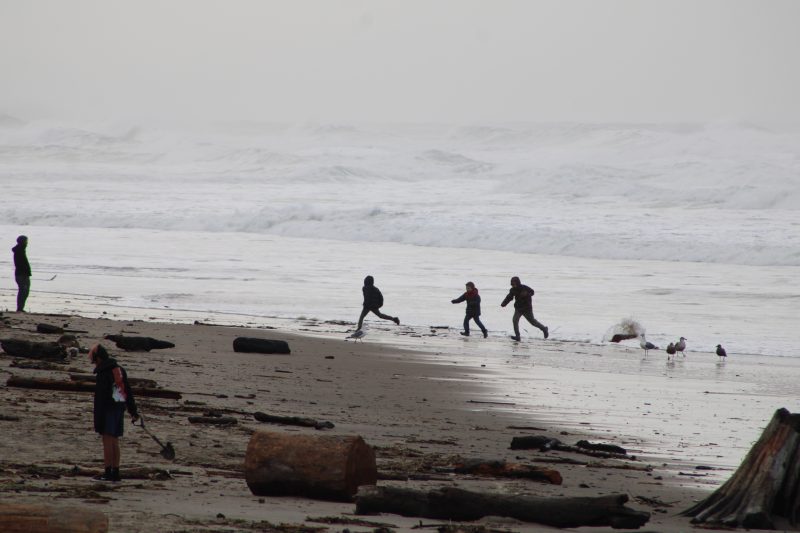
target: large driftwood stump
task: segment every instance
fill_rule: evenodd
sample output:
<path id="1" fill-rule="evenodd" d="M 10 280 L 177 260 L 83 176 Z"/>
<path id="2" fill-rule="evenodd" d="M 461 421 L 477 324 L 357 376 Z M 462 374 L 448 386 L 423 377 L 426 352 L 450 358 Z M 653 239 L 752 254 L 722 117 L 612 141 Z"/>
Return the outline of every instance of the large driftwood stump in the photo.
<path id="1" fill-rule="evenodd" d="M 256 431 L 250 439 L 245 458 L 245 476 L 247 484 L 254 495 L 293 495 L 337 501 L 351 501 L 360 485 L 374 485 L 377 481 L 377 471 L 374 450 L 358 436 L 308 435 Z"/>
<path id="2" fill-rule="evenodd" d="M 479 493 L 451 487 L 445 487 L 429 491 L 424 491 L 391 487 L 361 487 L 356 498 L 356 514 L 392 513 L 404 516 L 460 521 L 471 521 L 487 516 L 504 516 L 527 522 L 532 522 L 562 528 L 586 526 L 610 526 L 614 528 L 639 528 L 649 520 L 649 513 L 637 511 L 623 506 L 629 499 L 623 494 L 595 497 L 550 498 L 492 493 Z"/>
<path id="3" fill-rule="evenodd" d="M 242 337 L 237 337 L 233 342 L 233 348 L 235 352 L 272 354 L 290 354 L 291 352 L 287 341 L 278 340 Z"/>
<path id="4" fill-rule="evenodd" d="M 60 507 L 37 504 L 24 504 L 0 503 L 0 530 L 4 533 L 107 533 L 109 529 L 108 518 L 101 512 L 85 508 L 71 507 Z"/>
<path id="5" fill-rule="evenodd" d="M 776 411 L 772 419 L 737 470 L 729 480 L 706 499 L 687 510 L 682 514 L 694 517 L 692 523 L 720 524 L 725 526 L 761 529 L 775 529 L 777 521 L 784 520 L 797 527 L 800 511 L 800 414 L 792 414 L 783 408 Z"/>
<path id="6" fill-rule="evenodd" d="M 17 357 L 52 360 L 64 360 L 67 356 L 67 352 L 65 348 L 59 344 L 54 342 L 39 342 L 15 339 L 1 339 L 0 345 L 5 353 Z"/>

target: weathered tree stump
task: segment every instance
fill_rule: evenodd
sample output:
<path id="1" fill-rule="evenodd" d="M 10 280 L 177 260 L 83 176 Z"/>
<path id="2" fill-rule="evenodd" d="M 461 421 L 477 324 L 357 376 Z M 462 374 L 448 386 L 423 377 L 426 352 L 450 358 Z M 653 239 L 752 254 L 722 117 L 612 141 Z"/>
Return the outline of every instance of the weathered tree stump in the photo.
<path id="1" fill-rule="evenodd" d="M 106 335 L 105 338 L 114 342 L 118 348 L 127 351 L 144 351 L 148 352 L 154 349 L 166 349 L 176 347 L 173 343 L 148 337 L 143 337 L 116 335 Z"/>
<path id="2" fill-rule="evenodd" d="M 67 352 L 65 348 L 57 343 L 53 342 L 39 342 L 15 339 L 1 339 L 0 345 L 5 353 L 17 357 L 22 357 L 35 359 L 58 360 L 64 360 L 67 356 Z"/>
<path id="3" fill-rule="evenodd" d="M 447 487 L 426 491 L 381 486 L 383 487 L 360 487 L 356 500 L 356 514 L 392 513 L 407 516 L 446 520 L 471 521 L 487 516 L 504 516 L 527 522 L 532 522 L 562 528 L 586 526 L 610 526 L 614 528 L 639 528 L 649 520 L 650 514 L 625 507 L 628 497 L 623 494 L 594 497 L 550 498 L 492 493 L 479 493 L 451 487 Z"/>
<path id="4" fill-rule="evenodd" d="M 0 530 L 4 533 L 106 533 L 109 529 L 108 518 L 101 512 L 86 508 L 70 507 L 58 507 L 49 505 L 33 504 L 0 503 Z"/>
<path id="5" fill-rule="evenodd" d="M 774 529 L 779 521 L 783 520 L 796 527 L 800 513 L 800 414 L 793 414 L 783 408 L 776 411 L 772 419 L 731 478 L 705 500 L 682 513 L 693 518 L 692 523 L 720 524 L 725 526 L 761 529 Z"/>
<path id="6" fill-rule="evenodd" d="M 254 495 L 294 495 L 336 501 L 351 501 L 361 485 L 374 485 L 377 481 L 377 470 L 374 450 L 358 436 L 308 435 L 256 431 L 250 439 L 245 458 L 245 476 L 248 487 Z"/>
<path id="7" fill-rule="evenodd" d="M 287 341 L 266 339 L 242 337 L 237 337 L 233 342 L 233 348 L 235 352 L 272 354 L 290 354 L 291 352 Z"/>
<path id="8" fill-rule="evenodd" d="M 78 381 L 71 381 L 43 378 L 28 378 L 17 376 L 10 376 L 6 383 L 8 387 L 75 392 L 95 392 L 95 383 Z M 158 389 L 130 386 L 135 397 L 151 397 L 173 399 L 181 399 L 181 395 L 179 392 L 166 389 Z"/>

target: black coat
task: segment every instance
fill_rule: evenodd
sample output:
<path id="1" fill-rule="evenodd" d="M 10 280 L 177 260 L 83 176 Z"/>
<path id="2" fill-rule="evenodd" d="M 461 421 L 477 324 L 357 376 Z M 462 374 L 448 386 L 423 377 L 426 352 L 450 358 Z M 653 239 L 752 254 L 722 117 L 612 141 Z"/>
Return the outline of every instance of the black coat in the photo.
<path id="1" fill-rule="evenodd" d="M 505 306 L 507 304 L 514 298 L 514 308 L 521 311 L 532 310 L 532 297 L 534 294 L 534 290 L 526 285 L 519 285 L 518 287 L 510 289 L 509 293 L 503 301 L 501 305 Z"/>
<path id="2" fill-rule="evenodd" d="M 114 381 L 113 370 L 118 367 L 121 372 L 123 381 L 127 396 L 125 404 L 128 411 L 132 416 L 138 416 L 138 412 L 132 392 L 128 382 L 126 371 L 118 365 L 115 359 L 109 358 L 102 362 L 93 371 L 96 375 L 96 383 L 94 401 L 94 428 L 98 433 L 102 433 L 104 429 L 105 417 L 106 411 L 112 407 L 117 403 L 112 396 Z"/>
<path id="3" fill-rule="evenodd" d="M 379 289 L 374 284 L 374 279 L 370 274 L 364 278 L 364 284 L 362 291 L 364 299 L 363 304 L 364 308 L 368 310 L 377 310 L 383 306 L 383 297 Z"/>
<path id="4" fill-rule="evenodd" d="M 26 276 L 30 277 L 32 273 L 31 268 L 26 253 L 26 247 L 18 244 L 12 248 L 15 267 L 15 276 Z"/>
<path id="5" fill-rule="evenodd" d="M 481 314 L 480 304 L 481 298 L 476 288 L 475 290 L 466 292 L 458 298 L 450 301 L 455 304 L 465 301 L 467 302 L 466 311 L 466 317 L 479 317 Z"/>

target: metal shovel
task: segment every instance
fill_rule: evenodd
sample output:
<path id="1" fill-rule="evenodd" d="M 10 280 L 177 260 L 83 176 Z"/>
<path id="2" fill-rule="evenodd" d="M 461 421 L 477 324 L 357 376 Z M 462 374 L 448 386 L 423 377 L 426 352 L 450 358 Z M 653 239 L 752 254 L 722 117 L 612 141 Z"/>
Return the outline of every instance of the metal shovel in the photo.
<path id="1" fill-rule="evenodd" d="M 161 448 L 160 455 L 166 459 L 170 460 L 174 460 L 176 455 L 175 449 L 170 442 L 165 445 L 154 435 L 145 427 L 143 417 L 140 416 L 139 421 L 139 425 Z M 137 423 L 132 422 L 133 426 Z"/>

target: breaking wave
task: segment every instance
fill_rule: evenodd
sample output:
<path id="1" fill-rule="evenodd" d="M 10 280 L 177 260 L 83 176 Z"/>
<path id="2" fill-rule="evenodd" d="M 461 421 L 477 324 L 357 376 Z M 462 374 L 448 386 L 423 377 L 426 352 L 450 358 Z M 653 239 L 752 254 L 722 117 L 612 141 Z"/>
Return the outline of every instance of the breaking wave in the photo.
<path id="1" fill-rule="evenodd" d="M 354 241 L 384 241 L 443 247 L 464 247 L 598 258 L 711 262 L 762 265 L 800 265 L 800 131 L 737 124 L 675 125 L 576 124 L 445 126 L 254 125 L 207 128 L 190 132 L 135 126 L 81 126 L 5 119 L 0 124 L 0 174 L 7 208 L 0 212 L 0 224 L 252 232 Z"/>

